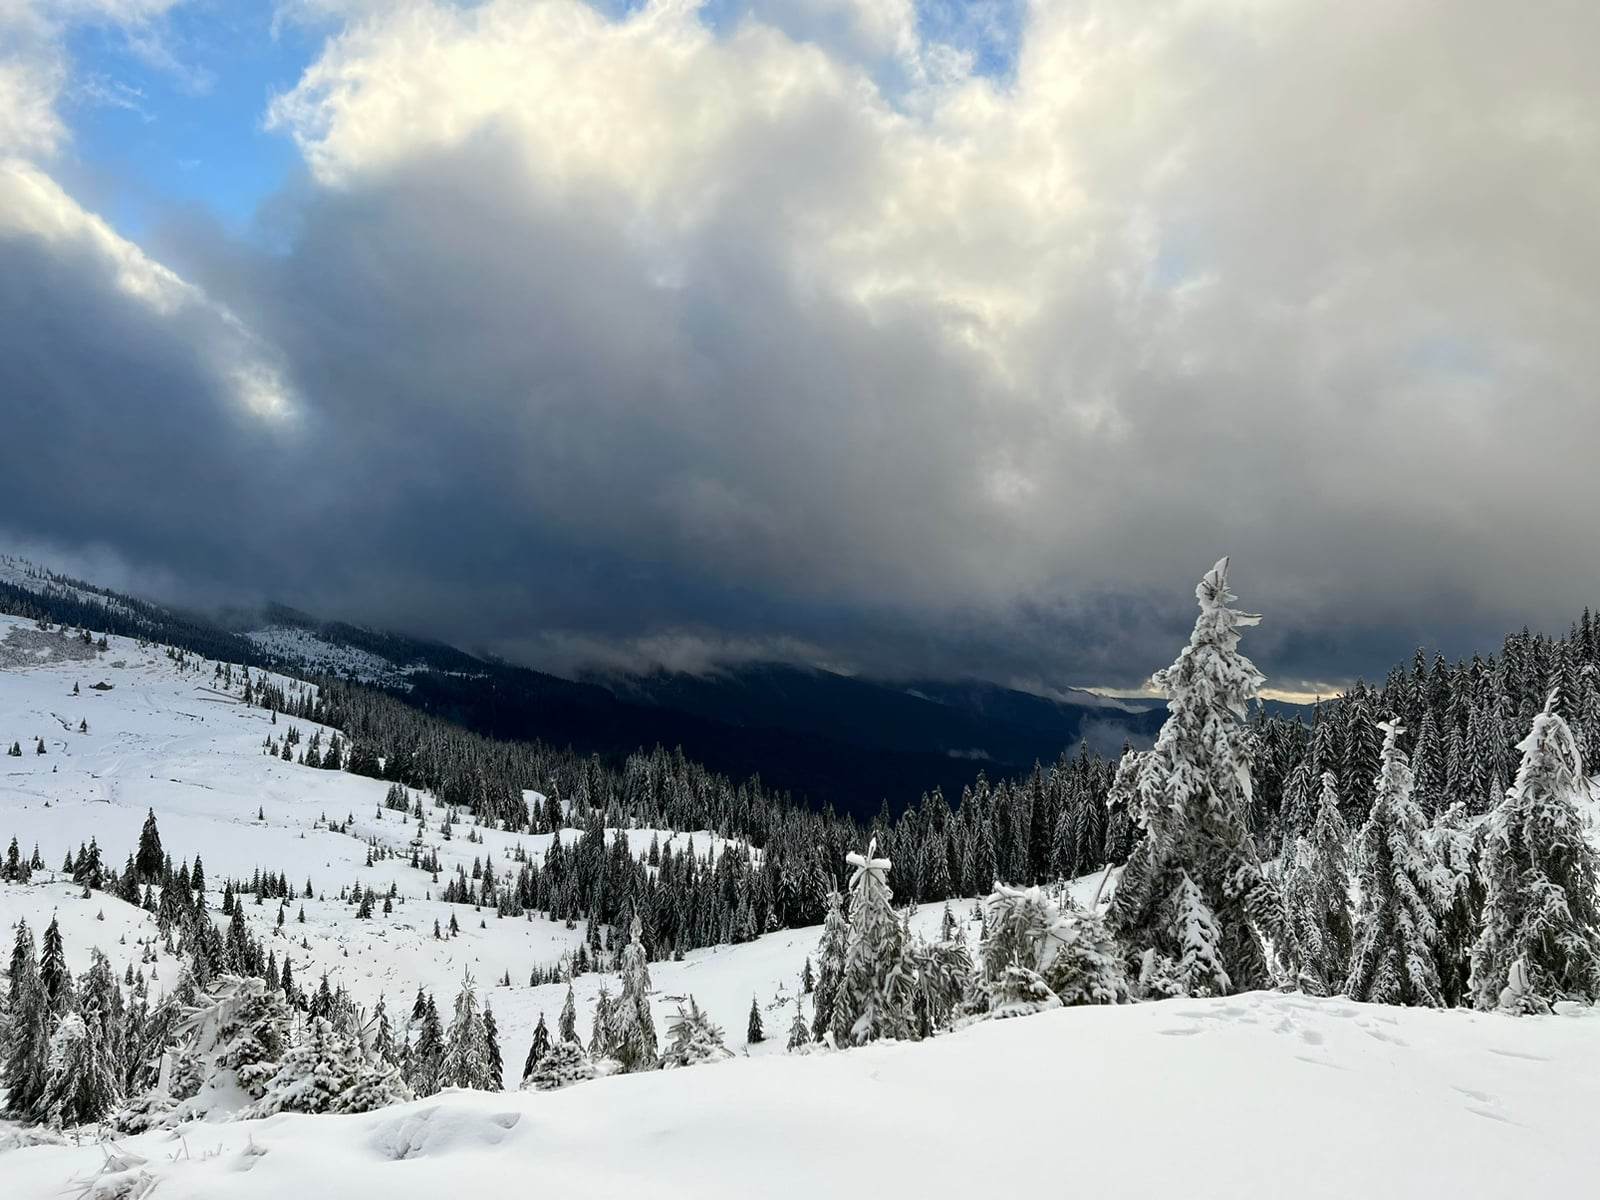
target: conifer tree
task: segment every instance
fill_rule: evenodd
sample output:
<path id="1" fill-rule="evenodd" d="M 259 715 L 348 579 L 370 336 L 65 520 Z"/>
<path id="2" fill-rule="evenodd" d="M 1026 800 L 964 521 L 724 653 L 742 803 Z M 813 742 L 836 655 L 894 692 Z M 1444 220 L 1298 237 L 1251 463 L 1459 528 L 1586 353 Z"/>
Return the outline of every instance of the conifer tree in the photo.
<path id="1" fill-rule="evenodd" d="M 1355 843 L 1355 864 L 1360 896 L 1353 923 L 1353 957 L 1344 990 L 1353 1000 L 1436 1007 L 1444 1004 L 1439 975 L 1439 904 L 1444 880 L 1426 845 L 1424 820 L 1412 797 L 1412 777 L 1406 756 L 1397 744 L 1402 728 L 1392 720 L 1380 723 L 1383 739 L 1374 803 Z"/>
<path id="2" fill-rule="evenodd" d="M 441 1023 L 433 997 L 429 994 L 421 1020 L 417 1022 L 418 1034 L 407 1061 L 407 1082 L 417 1096 L 433 1095 L 443 1086 L 442 1081 L 445 1041 Z"/>
<path id="3" fill-rule="evenodd" d="M 1229 608 L 1226 557 L 1207 573 L 1195 591 L 1201 610 L 1189 642 L 1173 665 L 1153 675 L 1154 685 L 1168 697 L 1168 716 L 1152 749 L 1141 756 L 1137 770 L 1137 821 L 1146 834 L 1133 850 L 1108 910 L 1107 924 L 1138 965 L 1143 989 L 1157 993 L 1176 987 L 1193 994 L 1220 994 L 1270 985 L 1275 973 L 1268 946 L 1282 920 L 1278 896 L 1263 875 L 1248 824 L 1253 795 L 1250 770 L 1253 742 L 1244 721 L 1263 680 L 1259 670 L 1237 650 L 1241 629 L 1255 625 L 1261 618 Z"/>
<path id="4" fill-rule="evenodd" d="M 575 998 L 571 979 L 569 978 L 567 991 L 558 1022 L 558 1033 L 560 1041 L 564 1043 L 581 1044 L 576 1028 L 576 1019 Z"/>
<path id="5" fill-rule="evenodd" d="M 1352 938 L 1350 899 L 1349 833 L 1340 810 L 1336 775 L 1325 770 L 1315 818 L 1308 835 L 1296 838 L 1286 870 L 1283 889 L 1286 915 L 1286 953 L 1294 966 L 1300 987 L 1309 994 L 1327 997 L 1341 989 L 1349 972 Z"/>
<path id="6" fill-rule="evenodd" d="M 801 998 L 797 995 L 795 999 L 795 1013 L 789 1028 L 786 1050 L 792 1052 L 809 1045 L 811 1038 L 810 1028 L 804 1016 Z"/>
<path id="7" fill-rule="evenodd" d="M 747 1026 L 747 1045 L 755 1045 L 765 1041 L 765 1035 L 757 997 L 753 996 Z"/>
<path id="8" fill-rule="evenodd" d="M 454 1016 L 447 1036 L 440 1085 L 487 1090 L 489 1067 L 485 1022 L 477 1001 L 475 985 L 471 975 L 466 973 L 455 1003 Z"/>
<path id="9" fill-rule="evenodd" d="M 877 840 L 872 838 L 865 855 L 853 852 L 846 856 L 847 864 L 856 868 L 850 882 L 851 910 L 844 966 L 833 1007 L 831 1027 L 836 1045 L 858 1045 L 884 1037 L 904 1039 L 912 1035 L 912 1005 L 915 971 L 903 925 L 891 907 L 891 895 L 886 879 L 892 861 L 877 857 Z"/>
<path id="10" fill-rule="evenodd" d="M 1473 1002 L 1480 1009 L 1503 1007 L 1518 1011 L 1544 1011 L 1554 999 L 1574 999 L 1592 1003 L 1600 994 L 1600 861 L 1587 837 L 1579 804 L 1590 792 L 1579 749 L 1568 724 L 1556 711 L 1557 693 L 1552 691 L 1542 712 L 1534 717 L 1529 735 L 1517 746 L 1523 755 L 1514 783 L 1489 817 L 1482 864 L 1486 891 L 1482 927 L 1474 952 L 1470 984 Z M 1513 987 L 1513 967 L 1521 968 Z"/>
<path id="11" fill-rule="evenodd" d="M 606 985 L 602 981 L 597 995 L 594 1015 L 592 1020 L 591 1035 L 587 1048 L 590 1058 L 598 1061 L 613 1058 L 612 1000 Z"/>
<path id="12" fill-rule="evenodd" d="M 503 1090 L 504 1068 L 498 1037 L 498 1027 L 491 1007 L 485 1002 L 483 1020 L 487 1063 L 484 1084 L 486 1090 Z"/>
<path id="13" fill-rule="evenodd" d="M 100 1120 L 111 1112 L 121 1100 L 120 1085 L 104 1051 L 97 1025 L 74 1013 L 67 1013 L 58 1023 L 50 1040 L 43 1093 L 35 1107 L 41 1118 L 58 1127 L 70 1127 Z"/>
<path id="14" fill-rule="evenodd" d="M 554 1090 L 595 1077 L 598 1071 L 578 1042 L 561 1040 L 554 1044 L 537 1062 L 522 1084 L 524 1090 Z"/>
<path id="15" fill-rule="evenodd" d="M 70 1010 L 74 1003 L 72 978 L 66 964 L 64 948 L 57 918 L 52 914 L 52 919 L 44 934 L 39 961 L 39 977 L 44 988 L 50 1014 L 59 1016 Z"/>
<path id="16" fill-rule="evenodd" d="M 8 1016 L 0 1049 L 4 1051 L 3 1072 L 0 1077 L 6 1088 L 6 1112 L 25 1121 L 34 1117 L 45 1088 L 50 1046 L 50 1014 L 48 997 L 40 977 L 32 935 L 25 921 L 19 921 L 8 971 Z"/>
<path id="17" fill-rule="evenodd" d="M 619 1061 L 624 1072 L 655 1069 L 658 1056 L 658 1042 L 649 999 L 650 983 L 646 953 L 641 939 L 642 925 L 636 911 L 631 922 L 630 941 L 622 951 L 620 967 L 622 992 L 610 1014 L 610 1055 Z"/>
<path id="18" fill-rule="evenodd" d="M 1440 988 L 1446 1006 L 1470 1003 L 1470 979 L 1474 944 L 1481 927 L 1485 892 L 1480 863 L 1486 822 L 1468 817 L 1466 804 L 1456 800 L 1440 813 L 1426 836 L 1427 850 L 1439 867 L 1442 889 L 1438 900 Z"/>
<path id="19" fill-rule="evenodd" d="M 675 1017 L 668 1027 L 668 1033 L 672 1040 L 664 1052 L 662 1066 L 668 1068 L 679 1068 L 724 1060 L 732 1057 L 724 1042 L 722 1031 L 698 1005 L 694 997 L 689 995 L 686 1008 L 680 1003 Z"/>
<path id="20" fill-rule="evenodd" d="M 164 859 L 164 854 L 153 808 L 150 808 L 142 829 L 135 858 L 135 865 L 140 883 L 160 883 Z"/>
<path id="21" fill-rule="evenodd" d="M 526 1087 L 536 1067 L 551 1047 L 551 1041 L 544 1013 L 541 1011 L 526 1060 L 522 1077 L 522 1085 Z"/>
<path id="22" fill-rule="evenodd" d="M 820 1041 L 831 1028 L 836 998 L 844 970 L 849 931 L 842 908 L 841 898 L 837 890 L 830 890 L 827 898 L 823 932 L 817 955 L 818 969 L 814 990 L 813 1011 L 813 1030 L 815 1038 Z"/>

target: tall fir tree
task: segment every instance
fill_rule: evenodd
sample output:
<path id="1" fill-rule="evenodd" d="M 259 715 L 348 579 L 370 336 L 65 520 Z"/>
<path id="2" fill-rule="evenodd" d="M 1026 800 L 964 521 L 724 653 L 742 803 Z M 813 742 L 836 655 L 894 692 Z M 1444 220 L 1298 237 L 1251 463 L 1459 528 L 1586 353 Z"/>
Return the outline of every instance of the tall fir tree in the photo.
<path id="1" fill-rule="evenodd" d="M 574 991 L 570 977 L 566 994 L 558 1022 L 559 1039 L 562 1043 L 581 1044 L 576 1027 L 576 1012 Z"/>
<path id="2" fill-rule="evenodd" d="M 522 1085 L 526 1087 L 538 1064 L 551 1048 L 551 1040 L 543 1011 L 541 1011 L 525 1063 L 522 1078 Z"/>
<path id="3" fill-rule="evenodd" d="M 849 884 L 851 900 L 848 939 L 842 976 L 834 1002 L 831 1027 L 837 1046 L 857 1045 L 881 1038 L 905 1039 L 911 1035 L 915 969 L 903 924 L 891 907 L 892 896 L 886 881 L 892 860 L 877 857 L 877 840 L 871 839 L 865 854 L 851 852 L 845 862 L 856 869 Z"/>
<path id="4" fill-rule="evenodd" d="M 1517 746 L 1523 756 L 1513 785 L 1488 818 L 1482 865 L 1485 888 L 1482 929 L 1474 950 L 1470 985 L 1473 1002 L 1480 1010 L 1502 1006 L 1523 1011 L 1544 1011 L 1554 999 L 1574 999 L 1591 1003 L 1600 997 L 1600 859 L 1587 837 L 1580 803 L 1590 797 L 1581 754 L 1568 723 L 1556 712 L 1556 694 L 1553 690 L 1542 712 L 1534 717 L 1529 735 Z M 1513 967 L 1521 965 L 1516 987 L 1511 987 Z"/>
<path id="5" fill-rule="evenodd" d="M 818 969 L 814 988 L 813 1011 L 813 1035 L 819 1042 L 831 1029 L 835 1004 L 844 970 L 849 936 L 849 928 L 843 912 L 841 896 L 836 890 L 830 890 L 827 898 L 822 937 L 817 954 Z"/>
<path id="6" fill-rule="evenodd" d="M 622 992 L 611 1012 L 610 1044 L 611 1055 L 620 1062 L 625 1073 L 653 1069 L 657 1066 L 658 1048 L 654 1019 L 649 1001 L 650 983 L 646 952 L 641 939 L 642 924 L 636 912 L 632 918 L 629 943 L 622 949 L 620 967 Z"/>
<path id="7" fill-rule="evenodd" d="M 455 1003 L 453 1019 L 446 1038 L 440 1086 L 489 1090 L 489 1059 L 485 1022 L 477 1000 L 475 984 L 469 972 L 464 978 Z"/>
<path id="8" fill-rule="evenodd" d="M 1278 972 L 1269 960 L 1269 941 L 1281 932 L 1281 900 L 1262 871 L 1248 823 L 1251 804 L 1251 733 L 1243 723 L 1264 677 L 1237 649 L 1241 629 L 1258 624 L 1259 617 L 1229 608 L 1228 559 L 1222 559 L 1195 589 L 1200 611 L 1190 641 L 1173 665 L 1153 675 L 1154 686 L 1168 697 L 1168 716 L 1152 749 L 1144 754 L 1138 770 L 1138 822 L 1146 834 L 1131 853 L 1107 914 L 1108 927 L 1129 952 L 1146 992 L 1221 995 L 1270 985 Z"/>
<path id="9" fill-rule="evenodd" d="M 1348 975 L 1353 941 L 1350 905 L 1350 835 L 1340 810 L 1336 775 L 1325 770 L 1314 821 L 1307 835 L 1296 839 L 1285 873 L 1283 892 L 1286 917 L 1286 953 L 1303 991 L 1325 997 L 1340 991 Z"/>
<path id="10" fill-rule="evenodd" d="M 1440 928 L 1439 921 L 1443 876 L 1427 845 L 1425 821 L 1412 796 L 1412 777 L 1407 757 L 1397 743 L 1403 728 L 1393 721 L 1378 723 L 1383 739 L 1374 802 L 1354 845 L 1359 898 L 1353 923 L 1353 949 L 1350 973 L 1343 990 L 1353 999 L 1381 1003 L 1438 1007 L 1445 1003 L 1439 973 Z"/>

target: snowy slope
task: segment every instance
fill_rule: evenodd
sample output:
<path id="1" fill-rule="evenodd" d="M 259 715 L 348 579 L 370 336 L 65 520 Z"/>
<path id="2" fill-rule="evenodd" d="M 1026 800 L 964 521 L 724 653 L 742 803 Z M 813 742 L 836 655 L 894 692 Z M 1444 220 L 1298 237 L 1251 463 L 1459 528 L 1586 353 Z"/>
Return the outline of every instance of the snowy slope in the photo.
<path id="1" fill-rule="evenodd" d="M 319 899 L 291 901 L 289 923 L 266 943 L 281 959 L 291 956 L 301 984 L 313 984 L 322 970 L 367 1006 L 385 994 L 392 1011 L 407 1010 L 419 984 L 448 1005 L 469 970 L 497 1013 L 509 1069 L 517 1072 L 541 1010 L 553 1024 L 564 996 L 563 988 L 526 986 L 531 968 L 552 966 L 580 943 L 584 930 L 541 918 L 511 919 L 429 899 L 439 886 L 407 861 L 416 824 L 380 807 L 387 783 L 288 763 L 261 753 L 264 740 L 294 725 L 308 738 L 315 726 L 247 706 L 213 681 L 210 665 L 181 673 L 162 648 L 112 636 L 108 651 L 81 658 L 80 642 L 36 632 L 32 622 L 0 616 L 0 665 L 0 712 L 0 744 L 23 743 L 24 757 L 0 756 L 0 854 L 13 835 L 26 855 L 36 844 L 48 868 L 59 868 L 67 852 L 94 836 L 109 862 L 119 867 L 136 844 L 147 810 L 155 810 L 165 850 L 176 860 L 202 855 L 216 913 L 225 877 L 247 878 L 257 869 L 286 872 L 298 890 L 309 881 Z M 59 911 L 73 971 L 86 967 L 93 944 L 106 950 L 119 971 L 154 930 L 153 917 L 100 892 L 85 900 L 50 869 L 26 887 L 0 883 L 0 929 L 24 916 L 37 932 Z M 664 993 L 691 989 L 716 1019 L 742 1033 L 753 991 L 776 1000 L 780 982 L 790 989 L 816 937 L 774 934 L 758 962 L 728 978 L 712 965 L 728 949 L 703 951 L 658 968 Z M 503 876 L 518 845 L 537 862 L 555 835 L 510 834 L 461 821 L 449 841 L 439 833 L 444 812 L 425 800 L 426 844 L 438 852 L 442 881 L 477 857 L 492 857 Z M 363 888 L 397 887 L 401 900 L 392 915 L 359 922 L 338 892 L 359 880 Z M 677 848 L 690 840 L 699 855 L 719 855 L 728 842 L 708 832 L 635 829 L 624 832 L 635 855 L 645 853 L 653 836 Z M 603 978 L 615 993 L 616 978 L 589 974 L 577 981 L 582 1029 Z M 259 937 L 273 932 L 277 905 L 246 903 L 246 920 Z M 366 865 L 369 838 L 406 856 Z M 454 913 L 461 936 L 441 941 L 432 937 L 434 922 L 446 927 Z M 163 958 L 155 974 L 164 987 L 175 982 L 177 962 Z M 664 1032 L 672 1007 L 658 1003 L 657 1019 Z M 506 972 L 523 987 L 490 986 Z M 353 817 L 348 835 L 326 827 Z M 33 753 L 38 736 L 45 740 L 46 755 Z M 571 843 L 581 835 L 573 828 L 560 835 Z"/>
<path id="2" fill-rule="evenodd" d="M 433 1200 L 455 1194 L 497 1194 L 514 1178 L 526 1194 L 564 1197 L 797 1197 L 859 1194 L 885 1198 L 1001 1195 L 1224 1198 L 1278 1196 L 1375 1200 L 1435 1196 L 1592 1195 L 1599 1175 L 1600 1023 L 1591 1013 L 1534 1020 L 1463 1012 L 1396 1010 L 1272 994 L 1067 1011 L 980 1025 L 918 1045 L 881 1044 L 844 1053 L 738 1060 L 689 1070 L 610 1078 L 545 1095 L 454 1092 L 352 1118 L 289 1116 L 127 1139 L 121 1147 L 143 1158 L 152 1177 L 162 1200 L 304 1196 Z M 24 1200 L 75 1193 L 104 1164 L 99 1147 L 47 1146 L 9 1151 L 0 1160 L 9 1195 Z"/>
<path id="3" fill-rule="evenodd" d="M 363 683 L 404 685 L 406 670 L 375 654 L 355 647 L 333 643 L 304 628 L 276 625 L 271 625 L 248 631 L 242 635 L 271 659 L 272 663 L 288 662 L 313 674 L 326 674 L 353 678 Z"/>

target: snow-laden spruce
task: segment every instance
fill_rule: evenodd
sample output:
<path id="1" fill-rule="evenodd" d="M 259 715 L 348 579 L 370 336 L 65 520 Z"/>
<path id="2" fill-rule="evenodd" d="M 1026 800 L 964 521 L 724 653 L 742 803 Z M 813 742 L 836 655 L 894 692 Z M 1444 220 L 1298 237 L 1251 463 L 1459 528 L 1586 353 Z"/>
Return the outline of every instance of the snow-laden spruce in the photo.
<path id="1" fill-rule="evenodd" d="M 671 1041 L 663 1053 L 662 1065 L 666 1068 L 679 1068 L 726 1060 L 732 1056 L 725 1043 L 722 1031 L 699 1006 L 692 994 L 687 999 L 687 1007 L 681 1002 L 667 1030 Z"/>
<path id="2" fill-rule="evenodd" d="M 828 892 L 822 937 L 818 949 L 818 970 L 813 991 L 813 1035 L 819 1042 L 831 1031 L 835 1005 L 844 971 L 849 939 L 849 929 L 843 912 L 841 896 L 835 888 Z"/>
<path id="3" fill-rule="evenodd" d="M 1323 997 L 1340 991 L 1349 972 L 1352 944 L 1350 889 L 1349 830 L 1340 812 L 1336 775 L 1325 770 L 1310 837 L 1296 837 L 1284 871 L 1285 951 L 1301 990 Z"/>
<path id="4" fill-rule="evenodd" d="M 1344 992 L 1354 999 L 1383 1003 L 1439 1007 L 1444 1003 L 1438 964 L 1440 941 L 1439 912 L 1447 881 L 1429 849 L 1424 818 L 1413 797 L 1413 779 L 1407 757 L 1397 743 L 1403 728 L 1393 720 L 1377 724 L 1384 737 L 1372 811 L 1356 839 L 1355 854 L 1359 899 L 1355 915 L 1353 958 Z"/>
<path id="5" fill-rule="evenodd" d="M 1256 699 L 1264 676 L 1238 650 L 1240 631 L 1261 619 L 1229 607 L 1226 557 L 1209 570 L 1195 590 L 1200 610 L 1190 641 L 1173 664 L 1151 677 L 1156 688 L 1168 698 L 1169 714 L 1152 748 L 1127 769 L 1137 772 L 1136 822 L 1144 831 L 1125 867 L 1108 911 L 1108 926 L 1131 954 L 1144 995 L 1219 995 L 1271 985 L 1277 977 L 1271 959 L 1271 940 L 1281 922 L 1278 895 L 1264 875 L 1249 828 L 1252 738 L 1244 722 L 1250 702 Z"/>
<path id="6" fill-rule="evenodd" d="M 837 1046 L 859 1045 L 879 1038 L 909 1038 L 913 1032 L 912 1011 L 916 976 L 909 935 L 891 905 L 892 896 L 886 880 L 891 860 L 877 857 L 877 840 L 872 838 L 865 855 L 851 852 L 845 862 L 856 869 L 849 884 L 851 900 L 848 937 L 843 971 L 833 1008 L 831 1028 Z"/>
<path id="7" fill-rule="evenodd" d="M 1002 885 L 984 901 L 985 933 L 981 949 L 983 975 L 979 991 L 991 1015 L 1001 1017 L 1021 1015 L 1063 1005 L 1120 1003 L 1129 999 L 1129 987 L 1118 951 L 1097 915 L 1077 910 L 1064 911 L 1039 887 L 1015 888 Z"/>
<path id="8" fill-rule="evenodd" d="M 1474 948 L 1470 988 L 1478 1008 L 1506 1007 L 1517 1011 L 1546 1011 L 1553 1000 L 1574 999 L 1592 1003 L 1600 992 L 1600 864 L 1586 833 L 1578 802 L 1589 797 L 1580 750 L 1566 721 L 1555 711 L 1558 693 L 1552 692 L 1519 748 L 1523 754 L 1515 782 L 1487 819 L 1482 868 L 1486 891 L 1481 932 Z"/>
<path id="9" fill-rule="evenodd" d="M 608 1034 L 609 1056 L 620 1062 L 623 1073 L 654 1069 L 657 1065 L 658 1046 L 654 1020 L 649 1001 L 650 981 L 646 952 L 641 940 L 642 924 L 636 912 L 631 921 L 630 941 L 621 954 L 620 972 L 622 980 L 622 993 L 611 1012 Z"/>

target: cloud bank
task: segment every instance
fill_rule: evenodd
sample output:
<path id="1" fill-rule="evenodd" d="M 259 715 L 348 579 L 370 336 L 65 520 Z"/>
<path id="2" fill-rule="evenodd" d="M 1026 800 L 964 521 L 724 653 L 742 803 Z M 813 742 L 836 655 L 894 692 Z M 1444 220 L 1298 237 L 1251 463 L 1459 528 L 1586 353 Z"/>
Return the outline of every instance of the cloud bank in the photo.
<path id="1" fill-rule="evenodd" d="M 1414 0 L 1373 8 L 1306 0 L 1031 4 L 1018 18 L 1013 60 L 984 71 L 1004 13 L 966 22 L 899 0 L 766 0 L 712 21 L 699 5 L 667 1 L 619 12 L 568 0 L 312 6 L 331 27 L 319 57 L 263 119 L 300 148 L 306 171 L 238 238 L 188 211 L 135 248 L 52 182 L 59 134 L 12 135 L 0 183 L 0 406 L 24 460 L 0 475 L 0 526 L 71 550 L 100 545 L 205 588 L 271 595 L 551 664 L 784 656 L 888 675 L 973 675 L 1043 687 L 1133 684 L 1169 657 L 1190 621 L 1192 580 L 1226 552 L 1243 601 L 1269 615 L 1251 646 L 1285 688 L 1378 670 L 1420 639 L 1457 651 L 1521 623 L 1564 623 L 1589 601 L 1600 281 L 1600 82 L 1589 59 L 1600 25 L 1593 7 Z"/>

